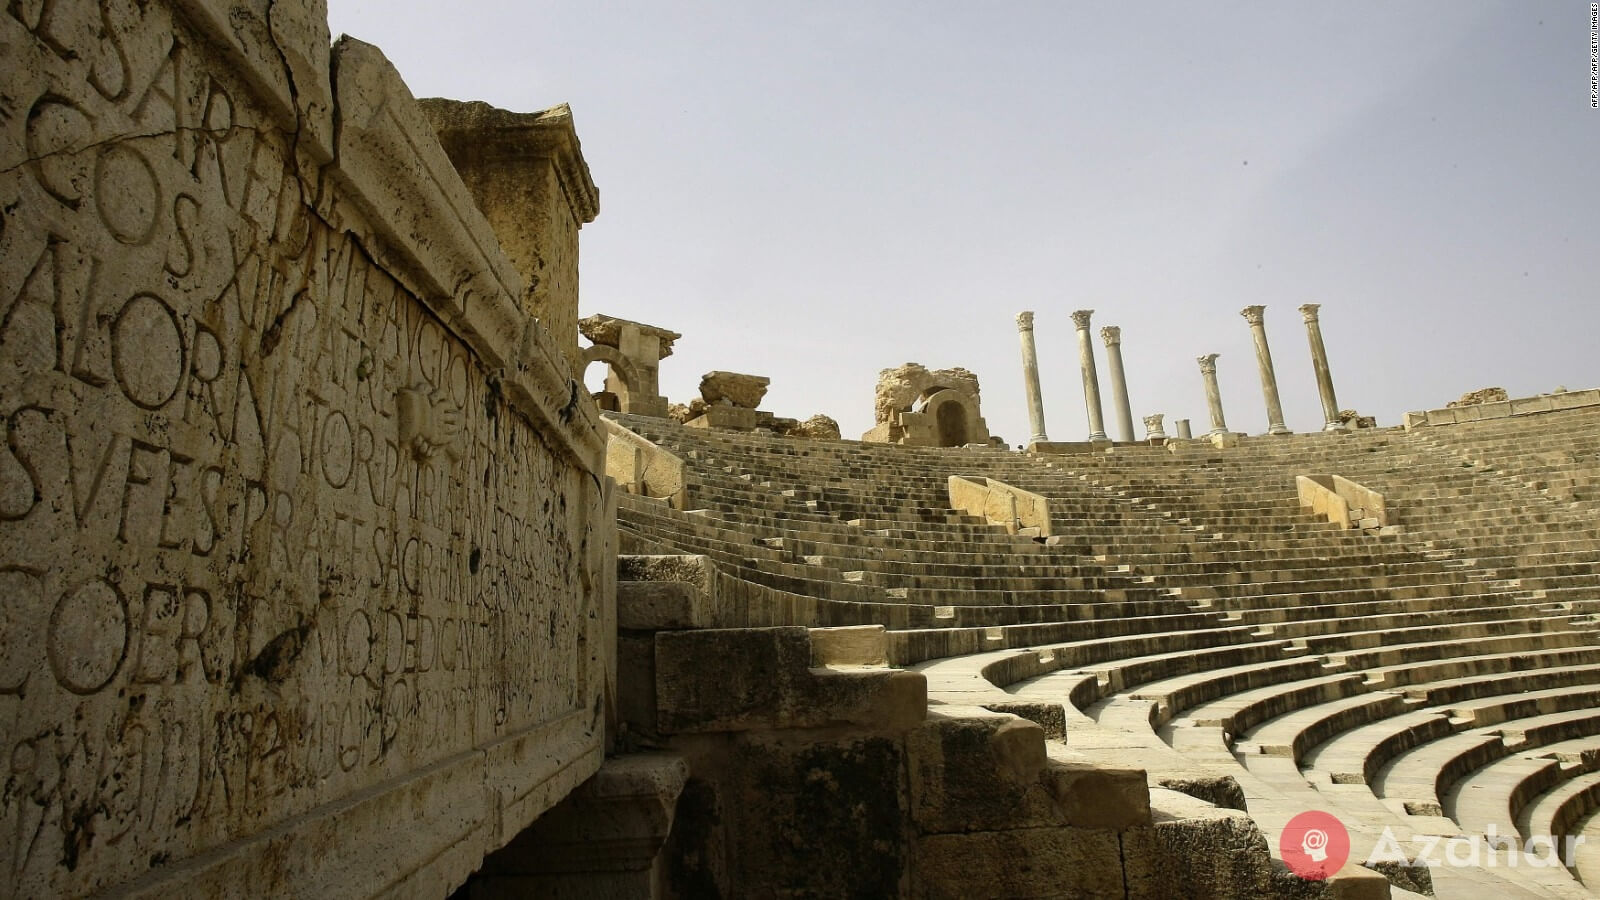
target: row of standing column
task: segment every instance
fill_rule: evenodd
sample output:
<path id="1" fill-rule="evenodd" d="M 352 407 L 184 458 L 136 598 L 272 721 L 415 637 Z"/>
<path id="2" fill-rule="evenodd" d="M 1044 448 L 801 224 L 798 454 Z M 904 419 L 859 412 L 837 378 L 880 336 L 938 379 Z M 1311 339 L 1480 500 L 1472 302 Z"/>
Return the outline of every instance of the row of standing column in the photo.
<path id="1" fill-rule="evenodd" d="M 1093 310 L 1073 311 L 1091 442 L 1108 441 L 1090 327 Z M 1254 305 L 1240 311 L 1251 327 L 1269 425 L 1268 434 L 1291 434 L 1285 423 L 1272 358 L 1265 331 L 1264 306 Z M 1320 327 L 1319 304 L 1305 304 L 1299 308 L 1306 326 L 1327 431 L 1343 431 Z M 1033 325 L 1034 314 L 1029 310 L 1016 316 L 1022 350 L 1031 431 L 1030 442 L 1047 442 Z M 1134 441 L 1133 422 L 1121 351 L 1121 331 L 1116 325 L 1100 329 L 1111 373 L 1112 400 L 1118 421 L 1119 440 Z M 1227 434 L 1216 370 L 1217 353 L 1198 357 L 1206 392 L 1213 434 Z"/>
<path id="2" fill-rule="evenodd" d="M 1263 305 L 1246 306 L 1241 313 L 1251 327 L 1258 368 L 1269 425 L 1268 433 L 1282 435 L 1293 433 L 1285 425 L 1272 358 L 1265 331 Z M 1325 420 L 1324 431 L 1345 431 L 1334 390 L 1320 327 L 1319 304 L 1304 304 L 1299 308 L 1306 326 L 1316 380 Z M 1221 354 L 1205 354 L 1197 358 L 1205 385 L 1213 434 L 1227 434 L 1216 373 L 1216 360 Z"/>
<path id="3" fill-rule="evenodd" d="M 1251 327 L 1259 373 L 1269 424 L 1269 434 L 1291 434 L 1285 423 L 1272 358 L 1265 331 L 1263 305 L 1246 306 L 1241 313 Z M 1325 422 L 1324 431 L 1344 431 L 1321 331 L 1319 314 L 1320 304 L 1305 304 L 1299 307 L 1305 324 Z M 1213 434 L 1227 433 L 1216 376 L 1216 359 L 1221 355 L 1212 353 L 1197 358 L 1205 384 Z"/>

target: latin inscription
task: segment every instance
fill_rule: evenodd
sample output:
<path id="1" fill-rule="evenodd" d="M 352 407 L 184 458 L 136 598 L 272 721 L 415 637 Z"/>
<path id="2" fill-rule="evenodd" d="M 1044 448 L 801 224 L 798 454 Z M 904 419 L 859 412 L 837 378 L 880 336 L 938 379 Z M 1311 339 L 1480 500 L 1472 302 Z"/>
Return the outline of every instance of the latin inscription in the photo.
<path id="1" fill-rule="evenodd" d="M 30 75 L 0 98 L 0 125 L 12 153 L 0 180 L 0 694 L 0 879 L 48 886 L 94 859 L 97 873 L 75 890 L 117 883 L 167 859 L 190 854 L 471 746 L 583 707 L 584 673 L 574 652 L 588 616 L 583 527 L 594 487 L 501 399 L 492 377 L 448 330 L 352 238 L 314 214 L 287 135 L 253 112 L 248 93 L 160 3 L 11 0 L 0 14 L 3 42 Z"/>

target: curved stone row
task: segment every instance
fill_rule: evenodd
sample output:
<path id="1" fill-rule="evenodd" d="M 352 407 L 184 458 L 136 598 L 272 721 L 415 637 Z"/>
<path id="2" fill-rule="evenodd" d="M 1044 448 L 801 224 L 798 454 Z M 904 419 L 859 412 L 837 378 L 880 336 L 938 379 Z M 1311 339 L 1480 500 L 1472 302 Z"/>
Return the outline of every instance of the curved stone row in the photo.
<path id="1" fill-rule="evenodd" d="M 1268 835 L 1302 809 L 1327 808 L 1344 819 L 1363 860 L 1391 835 L 1416 859 L 1427 835 L 1475 833 L 1494 821 L 1502 834 L 1559 836 L 1582 829 L 1600 791 L 1589 779 L 1600 744 L 1600 632 L 1595 627 L 1600 530 L 1593 517 L 1487 465 L 1465 462 L 1432 429 L 1247 439 L 1227 451 L 1189 443 L 1035 457 L 992 449 L 931 450 L 712 433 L 624 415 L 618 421 L 687 461 L 687 508 L 626 496 L 618 509 L 625 551 L 705 554 L 736 580 L 801 602 L 769 604 L 771 624 L 882 626 L 882 657 L 926 675 L 932 707 L 1005 709 L 1065 737 L 1062 752 L 1093 763 L 1142 766 L 1154 789 L 1170 786 L 1247 810 Z M 1563 867 L 1509 881 L 1491 866 L 1436 868 L 1382 867 L 1396 892 L 1434 888 L 1439 895 L 1582 896 L 1584 890 Z M 949 507 L 945 481 L 952 475 L 989 478 L 1044 497 L 1052 508 L 1050 538 L 1014 534 Z M 1344 529 L 1299 509 L 1294 474 L 1334 471 L 1386 496 L 1389 527 Z"/>

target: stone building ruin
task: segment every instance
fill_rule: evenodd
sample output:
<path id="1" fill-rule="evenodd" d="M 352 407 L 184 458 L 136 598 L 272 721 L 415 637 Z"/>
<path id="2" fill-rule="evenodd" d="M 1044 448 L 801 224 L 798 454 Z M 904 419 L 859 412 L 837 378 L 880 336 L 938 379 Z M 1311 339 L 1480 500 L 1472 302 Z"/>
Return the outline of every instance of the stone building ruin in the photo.
<path id="1" fill-rule="evenodd" d="M 924 447 L 957 447 L 969 444 L 988 444 L 990 436 L 980 413 L 980 394 L 977 376 L 964 368 L 929 370 L 919 363 L 906 363 L 900 366 L 881 370 L 875 393 L 875 426 L 862 437 L 862 441 Z"/>
<path id="2" fill-rule="evenodd" d="M 1327 430 L 1307 435 L 1228 433 L 1217 395 L 1211 441 L 1153 414 L 1135 443 L 1115 326 L 1104 329 L 1116 440 L 1105 431 L 1087 309 L 1075 316 L 1092 441 L 1049 443 L 1036 370 L 1029 389 L 1032 453 L 989 446 L 974 374 L 911 364 L 883 371 L 867 441 L 841 441 L 833 419 L 786 420 L 761 410 L 765 377 L 712 371 L 687 425 L 660 394 L 655 369 L 679 335 L 651 325 L 578 313 L 578 235 L 599 205 L 569 108 L 515 114 L 480 103 L 416 99 L 377 47 L 330 34 L 318 0 L 12 2 L 0 17 L 0 733 L 0 896 L 625 897 L 1568 897 L 1588 895 L 1600 803 L 1600 390 L 1480 397 L 1407 415 L 1404 428 L 1344 427 L 1312 303 L 1302 307 Z M 1339 820 L 1349 857 L 1312 859 L 1294 823 L 1310 809 Z M 1277 400 L 1259 307 L 1246 307 L 1270 422 Z M 616 410 L 602 410 L 581 377 L 603 361 Z M 1495 835 L 1564 852 L 1558 860 L 1483 842 Z M 1036 367 L 1031 314 L 1018 320 L 1025 370 Z"/>
<path id="3" fill-rule="evenodd" d="M 578 376 L 580 382 L 588 366 L 598 361 L 608 366 L 603 390 L 595 397 L 603 409 L 647 416 L 664 417 L 668 415 L 668 400 L 659 393 L 659 363 L 673 353 L 673 345 L 682 335 L 657 326 L 596 314 L 577 322 L 576 329 L 593 343 L 581 351 Z"/>

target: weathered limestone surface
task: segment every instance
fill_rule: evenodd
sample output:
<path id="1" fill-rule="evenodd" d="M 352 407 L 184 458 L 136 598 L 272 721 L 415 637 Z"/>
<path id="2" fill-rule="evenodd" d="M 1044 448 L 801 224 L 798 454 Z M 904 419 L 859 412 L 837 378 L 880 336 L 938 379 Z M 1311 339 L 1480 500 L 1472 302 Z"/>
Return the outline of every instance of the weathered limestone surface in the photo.
<path id="1" fill-rule="evenodd" d="M 921 364 L 908 362 L 897 367 L 881 370 L 875 390 L 875 422 L 881 424 L 891 422 L 897 413 L 910 409 L 931 388 L 946 388 L 959 390 L 970 395 L 975 401 L 979 399 L 980 391 L 977 375 L 961 367 L 931 371 Z"/>
<path id="2" fill-rule="evenodd" d="M 989 442 L 989 433 L 980 413 L 980 395 L 977 376 L 964 368 L 929 370 L 918 363 L 907 363 L 898 367 L 881 370 L 876 390 L 875 411 L 877 424 L 862 437 L 863 441 L 920 446 L 957 446 Z"/>
<path id="3" fill-rule="evenodd" d="M 1445 408 L 1454 408 L 1494 402 L 1502 402 L 1510 399 L 1506 389 L 1499 387 L 1489 387 L 1465 393 L 1458 400 L 1449 402 Z"/>
<path id="4" fill-rule="evenodd" d="M 578 231 L 598 214 L 598 194 L 583 156 L 569 107 L 565 104 L 538 112 L 520 113 L 501 110 L 482 102 L 430 98 L 419 101 L 443 147 L 524 282 L 520 303 L 524 311 L 540 320 L 574 371 L 581 365 L 577 339 L 579 255 Z"/>
<path id="5" fill-rule="evenodd" d="M 1264 326 L 1264 305 L 1251 305 L 1241 310 L 1241 314 L 1251 327 L 1264 399 L 1269 425 L 1268 434 L 1289 434 L 1289 430 L 1285 424 L 1276 380 L 1275 371 Z"/>
<path id="6" fill-rule="evenodd" d="M 599 314 L 586 317 L 577 323 L 579 331 L 594 344 L 581 352 L 578 371 L 597 361 L 606 363 L 608 367 L 604 390 L 618 398 L 619 411 L 656 417 L 670 416 L 668 400 L 659 393 L 659 363 L 673 353 L 673 344 L 682 335 L 660 327 Z"/>
<path id="7" fill-rule="evenodd" d="M 1104 429 L 1103 412 L 1092 340 L 1089 329 L 1093 309 L 1073 311 L 1072 316 L 1075 323 L 1087 417 L 1090 430 L 1088 441 L 1101 442 L 1108 440 Z"/>
<path id="8" fill-rule="evenodd" d="M 1600 388 L 1574 391 L 1561 390 L 1553 393 L 1531 397 L 1501 400 L 1491 400 L 1463 405 L 1452 404 L 1444 408 L 1407 413 L 1403 421 L 1406 428 L 1464 423 L 1576 409 L 1600 405 Z"/>
<path id="9" fill-rule="evenodd" d="M 769 377 L 721 371 L 712 371 L 702 376 L 699 389 L 702 398 L 708 406 L 721 405 L 753 410 L 757 409 L 770 384 Z"/>
<path id="10" fill-rule="evenodd" d="M 999 481 L 979 476 L 964 476 L 950 475 L 947 480 L 951 508 L 984 518 L 991 523 L 1002 526 L 1010 533 L 1025 532 L 1039 538 L 1052 535 L 1050 511 L 1047 498 Z"/>
<path id="11" fill-rule="evenodd" d="M 1217 376 L 1216 361 L 1220 354 L 1212 353 L 1197 357 L 1203 380 L 1211 424 L 1210 436 L 1228 435 Z"/>
<path id="12" fill-rule="evenodd" d="M 1336 474 L 1296 475 L 1297 493 L 1301 507 L 1315 514 L 1327 516 L 1330 522 L 1346 527 L 1377 528 L 1388 524 L 1387 505 L 1383 494 Z"/>
<path id="13" fill-rule="evenodd" d="M 1340 410 L 1339 417 L 1340 423 L 1350 430 L 1377 428 L 1376 418 L 1372 416 L 1364 416 L 1352 409 Z"/>
<path id="14" fill-rule="evenodd" d="M 1118 423 L 1118 440 L 1129 442 L 1134 441 L 1133 421 L 1121 348 L 1121 328 L 1117 326 L 1106 326 L 1101 328 L 1100 333 L 1106 348 L 1109 374 L 1111 379 L 1112 406 L 1117 415 Z"/>
<path id="15" fill-rule="evenodd" d="M 1166 440 L 1168 436 L 1164 430 L 1164 414 L 1153 414 L 1142 418 L 1146 433 L 1146 439 L 1152 441 Z"/>
<path id="16" fill-rule="evenodd" d="M 473 880 L 469 896 L 474 900 L 547 897 L 603 899 L 665 896 L 665 866 L 659 852 L 672 826 L 677 804 L 688 777 L 688 766 L 682 758 L 660 753 L 640 753 L 608 759 L 598 773 L 512 841 L 486 859 L 482 870 Z"/>
<path id="17" fill-rule="evenodd" d="M 603 421 L 607 436 L 606 472 L 622 489 L 632 493 L 665 500 L 679 510 L 686 507 L 686 483 L 685 460 L 609 419 Z"/>
<path id="18" fill-rule="evenodd" d="M 817 414 L 789 428 L 783 432 L 789 436 L 812 439 L 835 440 L 841 440 L 840 426 L 837 421 L 827 415 Z"/>
<path id="19" fill-rule="evenodd" d="M 1339 408 L 1333 384 L 1319 318 L 1320 304 L 1309 303 L 1299 306 L 1307 331 L 1309 348 L 1312 356 L 1314 373 L 1318 384 L 1319 397 L 1323 407 L 1325 422 L 1324 430 L 1338 432 L 1346 430 L 1339 420 Z"/>
<path id="20" fill-rule="evenodd" d="M 705 402 L 699 398 L 694 398 L 687 404 L 674 403 L 669 405 L 668 417 L 681 424 L 686 423 L 703 414 L 705 410 Z"/>
<path id="21" fill-rule="evenodd" d="M 1023 363 L 1024 381 L 1030 421 L 1030 444 L 1048 442 L 1043 409 L 1042 393 L 1034 332 L 1034 312 L 1025 310 L 1016 316 Z"/>
<path id="22" fill-rule="evenodd" d="M 15 896 L 68 896 L 120 890 L 151 896 L 253 893 L 330 897 L 446 894 L 497 847 L 599 767 L 609 666 L 611 520 L 595 412 L 552 339 L 518 307 L 524 286 L 402 81 L 376 49 L 346 38 L 330 49 L 322 4 L 314 0 L 159 0 L 147 3 L 13 4 L 0 14 L 0 209 L 0 714 L 0 753 L 7 765 L 0 805 L 0 865 Z"/>
<path id="23" fill-rule="evenodd" d="M 1242 812 L 1217 807 L 1172 791 L 1152 789 L 1152 804 L 1159 802 L 1151 824 L 1126 831 L 1120 838 L 1126 872 L 1128 898 L 1225 898 L 1278 896 L 1303 885 L 1308 896 L 1320 893 L 1312 883 L 1283 884 L 1270 865 L 1267 841 L 1254 821 Z"/>

